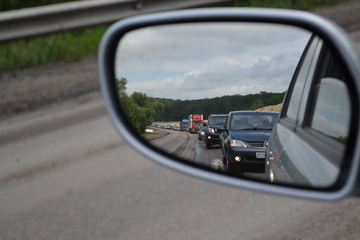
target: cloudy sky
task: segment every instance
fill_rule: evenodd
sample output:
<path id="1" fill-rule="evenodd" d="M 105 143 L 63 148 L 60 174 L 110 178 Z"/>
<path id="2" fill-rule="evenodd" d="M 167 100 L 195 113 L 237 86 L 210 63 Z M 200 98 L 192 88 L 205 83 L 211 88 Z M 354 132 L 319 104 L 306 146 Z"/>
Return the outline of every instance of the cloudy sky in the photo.
<path id="1" fill-rule="evenodd" d="M 141 29 L 126 34 L 119 44 L 116 62 L 116 78 L 126 77 L 128 81 L 127 90 L 128 94 L 137 91 L 145 93 L 150 96 L 177 99 L 192 99 L 211 98 L 219 96 L 239 94 L 243 95 L 257 93 L 261 91 L 276 92 L 282 92 L 286 90 L 304 48 L 310 37 L 310 33 L 301 29 L 282 25 L 246 23 L 195 23 L 190 24 L 167 25 Z"/>

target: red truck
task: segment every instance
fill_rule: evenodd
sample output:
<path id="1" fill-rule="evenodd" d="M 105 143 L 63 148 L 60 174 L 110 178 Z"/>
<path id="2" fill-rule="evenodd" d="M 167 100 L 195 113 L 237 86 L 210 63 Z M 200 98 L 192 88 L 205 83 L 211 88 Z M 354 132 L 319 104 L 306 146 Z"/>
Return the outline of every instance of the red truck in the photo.
<path id="1" fill-rule="evenodd" d="M 201 114 L 191 114 L 189 117 L 189 132 L 192 133 L 198 132 L 200 127 L 201 127 L 203 120 L 203 115 Z"/>

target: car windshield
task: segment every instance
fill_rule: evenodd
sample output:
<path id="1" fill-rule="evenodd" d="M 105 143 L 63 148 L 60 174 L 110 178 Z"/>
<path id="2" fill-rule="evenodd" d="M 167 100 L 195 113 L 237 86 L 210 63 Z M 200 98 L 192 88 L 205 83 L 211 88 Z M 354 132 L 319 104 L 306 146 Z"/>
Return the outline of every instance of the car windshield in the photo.
<path id="1" fill-rule="evenodd" d="M 238 113 L 232 114 L 230 122 L 230 129 L 233 130 L 271 130 L 273 127 L 277 119 L 278 115 L 279 114 L 273 113 L 262 113 L 258 112 L 256 113 Z"/>
<path id="2" fill-rule="evenodd" d="M 208 122 L 209 125 L 224 125 L 226 118 L 226 116 L 211 116 Z"/>

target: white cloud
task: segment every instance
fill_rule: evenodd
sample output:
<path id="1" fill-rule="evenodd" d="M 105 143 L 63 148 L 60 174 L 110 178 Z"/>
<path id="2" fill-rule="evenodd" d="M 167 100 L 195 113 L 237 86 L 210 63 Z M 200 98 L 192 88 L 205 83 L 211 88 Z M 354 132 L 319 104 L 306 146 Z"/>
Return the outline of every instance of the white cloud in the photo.
<path id="1" fill-rule="evenodd" d="M 117 57 L 116 67 L 117 71 L 117 77 L 128 77 L 128 92 L 137 91 L 144 92 L 153 97 L 163 97 L 185 99 L 193 99 L 220 96 L 231 94 L 242 94 L 255 93 L 261 91 L 284 91 L 289 83 L 298 61 L 310 35 L 302 30 L 280 26 L 257 24 L 205 23 L 201 24 L 175 25 L 143 29 L 127 35 L 121 42 Z"/>

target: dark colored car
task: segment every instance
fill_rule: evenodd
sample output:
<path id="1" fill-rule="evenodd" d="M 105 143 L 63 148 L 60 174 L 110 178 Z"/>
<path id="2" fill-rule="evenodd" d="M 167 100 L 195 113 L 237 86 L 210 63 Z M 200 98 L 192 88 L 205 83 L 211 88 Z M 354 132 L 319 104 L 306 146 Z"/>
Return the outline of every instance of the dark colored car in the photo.
<path id="1" fill-rule="evenodd" d="M 347 144 L 350 136 L 351 110 L 352 106 L 348 82 L 349 77 L 339 57 L 320 38 L 315 36 L 310 41 L 306 48 L 295 73 L 284 101 L 279 120 L 276 124 L 269 140 L 269 146 L 266 156 L 266 178 L 271 182 L 304 186 L 321 187 L 328 187 L 334 185 L 339 178 Z"/>
<path id="2" fill-rule="evenodd" d="M 199 129 L 198 134 L 198 139 L 201 140 L 205 140 L 205 133 L 207 129 L 207 125 L 206 123 L 202 123 L 202 125 Z"/>
<path id="3" fill-rule="evenodd" d="M 220 135 L 221 146 L 225 168 L 230 173 L 234 173 L 248 169 L 264 171 L 265 163 L 265 154 L 267 143 L 274 125 L 278 118 L 278 112 L 252 111 L 233 111 L 228 114 L 223 131 Z"/>
<path id="4" fill-rule="evenodd" d="M 210 115 L 207 123 L 208 127 L 206 130 L 205 135 L 205 139 L 206 147 L 209 149 L 211 149 L 213 145 L 218 144 L 220 144 L 220 134 L 221 132 L 224 128 L 225 121 L 227 116 L 226 114 L 217 114 L 215 115 Z"/>

